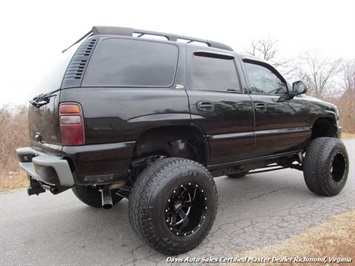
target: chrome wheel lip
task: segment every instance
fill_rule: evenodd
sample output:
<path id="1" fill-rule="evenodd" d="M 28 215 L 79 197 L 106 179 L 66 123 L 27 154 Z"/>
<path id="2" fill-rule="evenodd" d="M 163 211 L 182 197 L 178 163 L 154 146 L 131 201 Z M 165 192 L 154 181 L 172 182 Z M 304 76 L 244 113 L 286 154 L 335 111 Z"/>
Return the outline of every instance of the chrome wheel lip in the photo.
<path id="1" fill-rule="evenodd" d="M 208 200 L 205 194 L 205 190 L 202 186 L 192 182 L 185 182 L 174 188 L 170 194 L 165 207 L 164 211 L 164 215 L 165 223 L 169 231 L 176 236 L 181 237 L 187 237 L 191 235 L 196 233 L 203 224 L 206 219 L 208 207 L 207 206 L 207 202 Z M 198 219 L 192 219 L 194 214 L 198 213 Z M 188 218 L 189 219 L 185 225 L 184 224 Z"/>

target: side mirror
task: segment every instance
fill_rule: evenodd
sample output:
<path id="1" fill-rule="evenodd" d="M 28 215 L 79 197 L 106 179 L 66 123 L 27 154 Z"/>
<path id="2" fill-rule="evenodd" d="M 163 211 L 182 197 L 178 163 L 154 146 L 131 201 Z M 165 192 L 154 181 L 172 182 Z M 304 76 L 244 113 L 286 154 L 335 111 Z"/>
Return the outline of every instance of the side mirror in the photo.
<path id="1" fill-rule="evenodd" d="M 282 96 L 276 101 L 281 102 L 293 99 L 295 96 L 306 93 L 307 91 L 307 86 L 301 81 L 297 81 L 293 83 L 292 87 L 292 91 L 288 94 Z"/>
<path id="2" fill-rule="evenodd" d="M 292 93 L 294 96 L 306 93 L 307 91 L 307 86 L 301 81 L 297 81 L 293 83 L 292 88 Z"/>

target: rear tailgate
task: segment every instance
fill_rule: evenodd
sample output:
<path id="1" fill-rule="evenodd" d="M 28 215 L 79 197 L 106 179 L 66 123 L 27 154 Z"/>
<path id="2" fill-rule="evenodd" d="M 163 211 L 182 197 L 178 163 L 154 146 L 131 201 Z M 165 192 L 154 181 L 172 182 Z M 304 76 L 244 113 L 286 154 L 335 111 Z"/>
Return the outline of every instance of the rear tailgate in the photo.
<path id="1" fill-rule="evenodd" d="M 29 122 L 30 146 L 41 152 L 47 153 L 51 153 L 55 155 L 61 155 L 61 143 L 59 122 L 58 107 L 60 96 L 60 91 L 58 90 L 49 94 L 47 98 L 48 103 L 44 105 L 37 107 L 33 105 L 30 105 L 28 113 L 29 118 Z"/>
<path id="2" fill-rule="evenodd" d="M 59 116 L 58 112 L 60 100 L 61 88 L 64 76 L 70 62 L 79 44 L 78 44 L 59 56 L 59 57 L 50 64 L 48 73 L 42 76 L 42 80 L 36 88 L 35 88 L 29 109 L 29 130 L 31 143 L 31 147 L 41 152 L 48 153 L 55 155 L 61 155 L 61 141 L 59 120 Z"/>

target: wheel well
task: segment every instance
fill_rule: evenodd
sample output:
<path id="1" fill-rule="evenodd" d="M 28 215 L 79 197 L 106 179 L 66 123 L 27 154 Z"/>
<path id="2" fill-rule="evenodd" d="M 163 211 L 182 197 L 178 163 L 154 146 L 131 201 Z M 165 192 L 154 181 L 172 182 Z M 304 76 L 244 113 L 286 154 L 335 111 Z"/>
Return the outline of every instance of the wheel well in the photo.
<path id="1" fill-rule="evenodd" d="M 335 120 L 330 118 L 318 118 L 314 123 L 312 128 L 312 132 L 311 139 L 312 140 L 319 137 L 336 137 L 337 135 L 337 129 Z"/>
<path id="2" fill-rule="evenodd" d="M 171 157 L 177 157 L 189 159 L 196 161 L 206 166 L 208 159 L 208 146 L 206 140 L 201 132 L 197 128 L 186 126 L 168 126 L 166 127 L 154 128 L 143 133 L 136 142 L 133 154 L 133 159 L 141 158 L 153 155 L 159 155 Z"/>

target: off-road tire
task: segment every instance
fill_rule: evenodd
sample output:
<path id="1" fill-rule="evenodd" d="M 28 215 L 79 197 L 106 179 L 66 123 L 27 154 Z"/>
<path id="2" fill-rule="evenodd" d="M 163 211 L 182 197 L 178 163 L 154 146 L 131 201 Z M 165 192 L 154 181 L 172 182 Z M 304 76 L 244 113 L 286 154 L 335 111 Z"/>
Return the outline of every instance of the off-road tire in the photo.
<path id="1" fill-rule="evenodd" d="M 88 205 L 92 207 L 99 208 L 103 207 L 102 206 L 102 202 L 101 193 L 98 188 L 94 188 L 90 186 L 73 186 L 72 190 L 74 194 L 79 200 Z M 119 202 L 122 198 L 122 197 L 116 194 L 115 194 L 115 190 L 111 191 L 113 205 L 114 205 Z"/>
<path id="2" fill-rule="evenodd" d="M 348 176 L 349 168 L 349 161 L 346 149 L 342 141 L 336 138 L 326 137 L 321 137 L 313 140 L 310 144 L 306 152 L 303 167 L 304 176 L 306 184 L 310 191 L 316 194 L 324 196 L 334 196 L 341 192 L 345 185 Z"/>
<path id="3" fill-rule="evenodd" d="M 133 187 L 129 201 L 129 216 L 132 227 L 138 236 L 149 244 L 153 249 L 168 255 L 175 255 L 187 252 L 200 244 L 207 235 L 211 228 L 215 219 L 218 204 L 217 191 L 213 178 L 207 169 L 198 163 L 187 159 L 177 158 L 166 158 L 158 161 L 147 167 L 138 177 Z"/>

